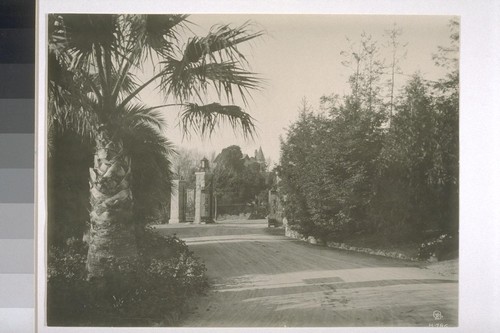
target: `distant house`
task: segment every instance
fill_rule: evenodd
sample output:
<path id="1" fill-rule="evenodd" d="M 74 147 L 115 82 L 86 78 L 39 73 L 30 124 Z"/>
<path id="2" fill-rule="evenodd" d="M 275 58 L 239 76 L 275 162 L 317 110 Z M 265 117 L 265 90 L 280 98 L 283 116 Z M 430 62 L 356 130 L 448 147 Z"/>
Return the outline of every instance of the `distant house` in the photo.
<path id="1" fill-rule="evenodd" d="M 258 148 L 260 149 L 254 151 L 254 157 L 249 157 L 246 153 L 243 157 L 244 163 L 246 167 L 250 164 L 254 163 L 258 163 L 260 166 L 262 172 L 265 172 L 266 168 L 266 164 L 265 157 L 264 155 L 261 147 Z"/>
<path id="2" fill-rule="evenodd" d="M 259 164 L 261 164 L 265 165 L 265 157 L 264 155 L 261 147 L 259 147 L 259 150 L 255 150 L 254 157 Z"/>

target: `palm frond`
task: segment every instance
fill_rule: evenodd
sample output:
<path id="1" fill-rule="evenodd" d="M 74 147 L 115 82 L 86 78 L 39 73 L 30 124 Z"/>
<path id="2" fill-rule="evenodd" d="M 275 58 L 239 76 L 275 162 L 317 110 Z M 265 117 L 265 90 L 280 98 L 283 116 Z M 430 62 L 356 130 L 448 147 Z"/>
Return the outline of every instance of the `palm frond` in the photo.
<path id="1" fill-rule="evenodd" d="M 75 98 L 75 95 L 65 91 L 51 82 L 49 85 L 49 91 L 59 91 L 56 93 L 51 93 L 49 97 L 48 106 L 48 124 L 49 132 L 55 128 L 61 131 L 71 131 L 79 135 L 84 141 L 94 139 L 94 135 L 99 123 L 96 110 L 98 107 L 96 101 L 91 98 Z"/>
<path id="2" fill-rule="evenodd" d="M 182 23 L 187 19 L 187 15 L 181 15 L 177 14 L 173 15 L 146 15 L 145 20 L 145 44 L 163 56 L 169 55 L 174 49 L 174 45 L 172 42 L 178 40 L 177 29 L 179 25 L 182 27 Z"/>
<path id="3" fill-rule="evenodd" d="M 131 73 L 127 73 L 122 81 L 122 84 L 119 86 L 120 88 L 119 92 L 125 95 L 127 95 L 133 92 L 138 86 L 136 76 Z M 115 71 L 114 75 L 118 75 Z"/>
<path id="4" fill-rule="evenodd" d="M 49 27 L 53 33 L 49 37 L 48 62 L 48 98 L 47 102 L 48 114 L 47 120 L 48 130 L 48 148 L 49 156 L 52 156 L 57 148 L 55 137 L 77 134 L 82 143 L 87 143 L 94 139 L 94 133 L 98 125 L 97 112 L 100 95 L 93 93 L 92 82 L 92 78 L 79 71 L 71 70 L 71 58 L 65 51 L 66 43 L 57 34 L 62 30 L 56 21 L 62 19 L 58 16 L 50 15 L 49 20 L 51 23 Z"/>
<path id="5" fill-rule="evenodd" d="M 220 97 L 223 93 L 228 101 L 233 102 L 234 90 L 236 88 L 245 103 L 247 94 L 249 89 L 259 89 L 261 81 L 255 74 L 247 71 L 239 67 L 237 63 L 228 61 L 219 63 L 203 63 L 191 64 L 171 59 L 168 61 L 164 62 L 165 66 L 162 78 L 161 86 L 167 95 L 172 95 L 177 97 L 183 101 L 196 97 L 202 101 L 201 94 L 207 94 L 208 87 L 212 86 Z"/>
<path id="6" fill-rule="evenodd" d="M 119 55 L 124 58 L 133 65 L 138 65 L 143 62 L 149 57 L 149 59 L 155 61 L 154 54 L 163 57 L 170 55 L 176 50 L 178 39 L 178 31 L 182 26 L 188 15 L 173 14 L 169 15 L 150 15 L 124 15 L 120 17 L 120 25 L 122 32 L 122 41 Z"/>
<path id="7" fill-rule="evenodd" d="M 220 59 L 224 59 L 234 61 L 242 61 L 247 62 L 245 57 L 237 48 L 239 44 L 249 41 L 263 35 L 263 31 L 252 32 L 251 27 L 251 22 L 248 21 L 238 27 L 234 28 L 228 25 L 217 25 L 212 27 L 208 35 L 203 37 L 194 37 L 189 40 L 185 48 L 183 59 L 184 61 L 192 63 L 200 61 L 207 56 L 215 60 L 216 55 Z"/>
<path id="8" fill-rule="evenodd" d="M 219 97 L 224 92 L 228 101 L 233 99 L 233 87 L 237 87 L 238 90 L 246 105 L 246 97 L 249 89 L 257 90 L 260 89 L 261 79 L 254 74 L 247 71 L 238 66 L 238 64 L 234 62 L 224 62 L 222 63 L 218 63 L 200 64 L 199 66 L 192 68 L 193 74 L 203 83 L 207 81 L 211 82 L 216 90 Z"/>
<path id="9" fill-rule="evenodd" d="M 200 105 L 193 103 L 188 103 L 185 107 L 181 115 L 180 124 L 183 130 L 184 135 L 190 136 L 192 132 L 203 137 L 207 135 L 210 135 L 225 122 L 229 123 L 235 132 L 240 130 L 245 138 L 254 136 L 255 130 L 254 119 L 247 113 L 238 106 L 232 105 L 222 105 L 218 103 L 213 103 L 205 105 Z"/>
<path id="10" fill-rule="evenodd" d="M 180 57 L 169 56 L 161 63 L 163 66 L 160 87 L 167 95 L 172 95 L 182 101 L 187 101 L 194 97 L 202 101 L 201 95 L 207 94 L 207 87 L 213 86 L 220 97 L 224 93 L 228 101 L 233 103 L 234 90 L 239 92 L 245 104 L 249 89 L 258 89 L 261 81 L 256 74 L 245 69 L 246 60 L 244 55 L 238 50 L 238 45 L 263 35 L 263 31 L 251 32 L 251 24 L 248 22 L 239 27 L 232 28 L 228 25 L 220 25 L 213 27 L 207 36 L 201 37 L 194 37 L 189 39 Z"/>
<path id="11" fill-rule="evenodd" d="M 97 48 L 102 47 L 110 49 L 116 48 L 116 34 L 118 27 L 118 15 L 100 14 L 61 14 L 57 15 L 53 15 L 53 21 L 51 40 L 61 40 L 64 45 L 63 51 L 72 57 L 72 66 L 76 68 L 84 68 L 88 70 L 93 51 Z"/>
<path id="12" fill-rule="evenodd" d="M 165 205 L 165 200 L 170 194 L 172 177 L 171 166 L 172 155 L 175 154 L 172 145 L 162 132 L 163 122 L 159 112 L 154 108 L 147 108 L 142 105 L 131 105 L 124 110 L 115 113 L 116 118 L 111 120 L 117 139 L 121 140 L 127 153 L 131 157 L 133 174 L 132 187 L 134 195 L 134 215 L 139 222 L 143 222 L 149 217 L 156 217 L 160 214 L 159 210 Z"/>
<path id="13" fill-rule="evenodd" d="M 62 24 L 62 16 L 53 14 L 48 16 L 48 48 L 49 54 L 53 55 L 57 60 L 61 59 L 66 48 L 67 43 L 65 30 Z"/>
<path id="14" fill-rule="evenodd" d="M 160 107 L 147 107 L 141 104 L 134 104 L 132 105 L 128 105 L 123 109 L 118 109 L 113 112 L 111 120 L 117 128 L 136 128 L 144 126 L 148 126 L 157 131 L 161 133 L 165 128 L 165 123 L 160 111 L 157 109 Z"/>
<path id="15" fill-rule="evenodd" d="M 176 49 L 177 51 L 178 33 L 177 29 L 182 28 L 187 15 L 123 15 L 119 16 L 118 21 L 119 33 L 117 34 L 118 46 L 114 51 L 116 65 L 117 79 L 112 90 L 112 102 L 115 103 L 118 99 L 121 87 L 132 67 L 140 68 L 142 64 L 148 60 L 154 66 L 161 59 L 173 54 Z M 120 104 L 123 105 L 127 104 L 127 102 Z"/>
<path id="16" fill-rule="evenodd" d="M 134 195 L 134 213 L 137 220 L 145 222 L 148 217 L 157 217 L 161 215 L 161 210 L 167 202 L 166 198 L 170 198 L 171 184 L 173 177 L 171 170 L 171 160 L 174 153 L 172 145 L 166 138 L 157 131 L 155 131 L 149 126 L 143 124 L 128 130 L 123 138 L 124 147 L 128 152 L 132 159 L 132 168 L 134 176 L 132 180 L 132 187 Z"/>
<path id="17" fill-rule="evenodd" d="M 113 82 L 117 83 L 117 96 L 122 95 L 127 96 L 137 89 L 138 85 L 136 75 L 130 72 L 124 73 L 122 75 L 113 68 L 110 79 L 112 83 Z M 92 83 L 96 88 L 98 92 L 102 91 L 100 86 L 101 84 L 100 78 L 98 73 L 89 74 L 89 78 Z"/>
<path id="18" fill-rule="evenodd" d="M 98 121 L 97 116 L 97 112 L 99 104 L 97 96 L 93 93 L 91 85 L 90 78 L 79 72 L 70 71 L 65 67 L 64 59 L 58 60 L 55 54 L 50 52 L 48 56 L 48 119 L 49 132 L 54 128 L 58 128 L 61 131 L 69 130 L 81 136 L 83 140 L 92 139 L 94 131 L 97 127 Z"/>

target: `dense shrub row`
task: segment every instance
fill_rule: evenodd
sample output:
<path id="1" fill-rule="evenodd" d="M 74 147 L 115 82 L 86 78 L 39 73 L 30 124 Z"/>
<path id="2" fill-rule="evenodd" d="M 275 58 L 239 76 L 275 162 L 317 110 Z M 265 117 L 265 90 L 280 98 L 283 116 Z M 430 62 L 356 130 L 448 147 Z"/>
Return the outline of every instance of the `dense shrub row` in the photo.
<path id="1" fill-rule="evenodd" d="M 176 325 L 182 315 L 187 309 L 189 297 L 203 293 L 208 286 L 205 274 L 205 267 L 188 249 L 185 243 L 174 236 L 162 238 L 149 230 L 141 236 L 140 247 L 141 253 L 139 261 L 122 263 L 110 262 L 103 281 L 87 280 L 85 266 L 87 251 L 86 243 L 72 239 L 63 247 L 53 247 L 49 249 L 47 296 L 48 325 L 57 326 L 127 326 Z M 103 282 L 106 287 L 102 288 Z"/>
<path id="2" fill-rule="evenodd" d="M 341 241 L 364 234 L 378 234 L 383 241 L 438 244 L 439 235 L 447 234 L 446 245 L 457 246 L 458 220 L 458 104 L 459 97 L 458 80 L 458 69 L 451 64 L 455 59 L 447 59 L 449 71 L 445 78 L 436 82 L 428 81 L 419 74 L 413 75 L 390 103 L 378 97 L 373 87 L 365 85 L 363 90 L 357 86 L 364 82 L 377 82 L 372 72 L 365 74 L 365 81 L 352 78 L 353 90 L 351 94 L 342 98 L 331 96 L 323 97 L 321 112 L 314 112 L 305 103 L 298 120 L 289 127 L 287 135 L 281 144 L 280 179 L 280 192 L 283 196 L 285 212 L 291 227 L 305 235 L 335 241 Z M 421 251 L 421 257 L 433 255 L 433 251 Z M 458 43 L 457 35 L 453 41 Z"/>

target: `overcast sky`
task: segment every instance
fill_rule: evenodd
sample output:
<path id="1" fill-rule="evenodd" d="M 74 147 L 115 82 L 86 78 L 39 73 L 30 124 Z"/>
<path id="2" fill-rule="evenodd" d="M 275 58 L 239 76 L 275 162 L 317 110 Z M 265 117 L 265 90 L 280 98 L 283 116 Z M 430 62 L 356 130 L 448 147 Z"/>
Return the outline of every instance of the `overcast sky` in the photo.
<path id="1" fill-rule="evenodd" d="M 261 146 L 266 157 L 270 157 L 275 162 L 279 161 L 280 135 L 285 136 L 287 127 L 297 118 L 300 102 L 304 96 L 317 108 L 320 96 L 335 93 L 341 95 L 349 93 L 347 80 L 352 71 L 341 64 L 343 58 L 341 51 L 350 50 L 346 36 L 353 41 L 359 41 L 362 31 L 371 34 L 381 45 L 387 40 L 383 34 L 395 24 L 404 31 L 399 40 L 407 45 L 407 55 L 401 65 L 403 73 L 409 75 L 419 70 L 428 79 L 436 79 L 443 75 L 442 70 L 434 65 L 432 54 L 436 52 L 439 45 L 444 46 L 449 45 L 449 16 L 390 16 L 358 15 L 191 15 L 188 20 L 197 25 L 192 28 L 194 33 L 202 35 L 207 33 L 213 24 L 228 23 L 239 25 L 248 20 L 253 21 L 256 30 L 266 30 L 265 36 L 240 49 L 246 54 L 252 70 L 265 80 L 264 89 L 252 93 L 252 99 L 246 109 L 257 121 L 258 135 L 254 141 L 246 141 L 240 136 L 236 138 L 231 128 L 223 128 L 209 139 L 202 140 L 197 137 L 183 140 L 181 130 L 176 127 L 178 111 L 174 109 L 169 111 L 166 118 L 169 128 L 167 136 L 176 146 L 198 150 L 207 155 L 212 151 L 220 152 L 223 148 L 233 144 L 239 145 L 245 153 L 253 155 L 254 150 Z M 151 105 L 162 103 L 160 96 L 151 92 L 142 98 Z M 403 76 L 398 76 L 395 83 L 400 86 L 407 79 Z M 389 58 L 388 53 L 381 52 Z"/>

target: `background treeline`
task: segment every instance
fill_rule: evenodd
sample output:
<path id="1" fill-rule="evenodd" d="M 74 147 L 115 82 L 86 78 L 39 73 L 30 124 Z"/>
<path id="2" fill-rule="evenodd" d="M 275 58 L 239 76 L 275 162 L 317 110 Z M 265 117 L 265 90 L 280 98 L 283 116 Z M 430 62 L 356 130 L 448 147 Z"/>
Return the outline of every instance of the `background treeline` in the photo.
<path id="1" fill-rule="evenodd" d="M 267 175 L 265 161 L 259 160 L 255 157 L 250 157 L 243 154 L 239 146 L 233 145 L 223 149 L 214 161 L 215 165 L 212 178 L 214 194 L 217 199 L 217 215 L 230 215 L 249 214 L 249 218 L 264 218 L 267 214 Z"/>
<path id="2" fill-rule="evenodd" d="M 395 28 L 389 31 L 385 52 L 391 55 L 389 63 L 381 59 L 379 46 L 370 36 L 362 35 L 359 44 L 352 44 L 360 52 L 345 52 L 345 64 L 354 69 L 350 78 L 351 94 L 341 97 L 333 95 L 322 97 L 319 111 L 314 112 L 305 99 L 302 103 L 298 120 L 289 127 L 287 135 L 281 144 L 280 179 L 280 191 L 284 199 L 285 213 L 292 228 L 306 235 L 328 240 L 344 241 L 364 235 L 375 235 L 380 242 L 417 243 L 426 242 L 424 247 L 447 242 L 447 253 L 456 251 L 458 229 L 459 145 L 458 125 L 459 99 L 458 48 L 459 42 L 458 21 L 450 21 L 451 37 L 449 46 L 439 48 L 433 56 L 436 65 L 445 68 L 446 75 L 438 81 L 429 81 L 419 73 L 409 76 L 401 89 L 395 89 L 395 78 L 403 77 L 398 65 L 404 56 L 404 45 L 399 42 L 401 31 Z M 427 251 L 422 257 L 431 255 L 433 251 Z"/>

